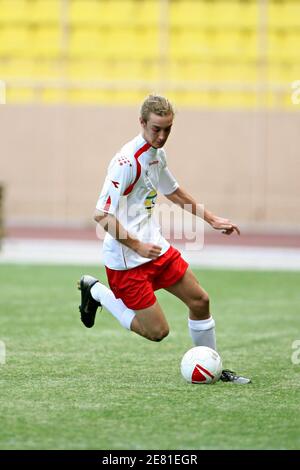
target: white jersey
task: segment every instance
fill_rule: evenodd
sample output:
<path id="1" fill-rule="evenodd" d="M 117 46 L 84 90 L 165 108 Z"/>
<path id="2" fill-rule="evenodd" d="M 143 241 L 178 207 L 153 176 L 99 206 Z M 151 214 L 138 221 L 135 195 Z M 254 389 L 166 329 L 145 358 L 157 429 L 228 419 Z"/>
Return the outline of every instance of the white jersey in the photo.
<path id="1" fill-rule="evenodd" d="M 160 228 L 153 215 L 153 210 L 156 202 L 158 190 L 167 195 L 173 193 L 179 186 L 167 167 L 165 151 L 151 147 L 144 139 L 141 134 L 128 143 L 124 145 L 111 161 L 103 187 L 96 206 L 98 210 L 114 215 L 128 232 L 134 237 L 145 243 L 152 243 L 162 247 L 161 256 L 167 251 L 170 245 L 161 234 Z M 141 256 L 115 239 L 110 234 L 106 232 L 103 247 L 104 264 L 109 268 L 116 270 L 126 270 L 151 261 Z"/>

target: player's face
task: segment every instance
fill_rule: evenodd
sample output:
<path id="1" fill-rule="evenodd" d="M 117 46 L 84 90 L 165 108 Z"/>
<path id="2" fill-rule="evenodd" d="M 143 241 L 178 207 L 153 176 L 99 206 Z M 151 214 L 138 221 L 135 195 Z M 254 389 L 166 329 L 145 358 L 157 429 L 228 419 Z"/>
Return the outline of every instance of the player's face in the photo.
<path id="1" fill-rule="evenodd" d="M 171 114 L 164 116 L 160 116 L 153 113 L 150 113 L 147 123 L 141 119 L 140 121 L 143 129 L 143 137 L 151 146 L 155 148 L 159 148 L 163 147 L 168 138 L 172 127 L 174 116 Z"/>

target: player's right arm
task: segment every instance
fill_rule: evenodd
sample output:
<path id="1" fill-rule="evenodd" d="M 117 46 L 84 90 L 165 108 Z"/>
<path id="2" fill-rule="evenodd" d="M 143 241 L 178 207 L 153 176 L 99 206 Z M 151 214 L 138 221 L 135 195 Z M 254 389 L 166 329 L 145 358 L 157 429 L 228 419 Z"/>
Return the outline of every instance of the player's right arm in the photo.
<path id="1" fill-rule="evenodd" d="M 96 209 L 94 217 L 94 220 L 102 226 L 104 230 L 108 232 L 112 236 L 121 243 L 139 254 L 140 256 L 151 259 L 155 259 L 159 256 L 161 252 L 161 248 L 160 246 L 148 243 L 144 243 L 139 240 L 135 238 L 126 230 L 115 216 L 111 214 L 100 211 Z"/>
<path id="2" fill-rule="evenodd" d="M 109 167 L 107 176 L 102 190 L 96 206 L 96 210 L 94 216 L 94 220 L 102 226 L 104 230 L 108 232 L 111 236 L 127 247 L 138 253 L 140 256 L 151 259 L 155 259 L 161 254 L 161 247 L 150 243 L 144 243 L 130 234 L 123 226 L 116 217 L 116 213 L 119 205 L 120 199 L 126 193 L 126 189 L 134 183 L 136 170 L 129 160 L 124 161 L 115 157 L 112 161 Z"/>

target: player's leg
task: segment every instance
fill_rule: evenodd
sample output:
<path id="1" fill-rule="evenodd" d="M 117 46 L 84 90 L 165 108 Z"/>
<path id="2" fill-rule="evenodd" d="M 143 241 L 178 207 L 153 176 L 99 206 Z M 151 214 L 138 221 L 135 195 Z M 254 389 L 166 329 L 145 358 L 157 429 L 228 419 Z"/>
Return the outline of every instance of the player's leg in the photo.
<path id="1" fill-rule="evenodd" d="M 135 312 L 126 306 L 121 299 L 117 299 L 111 290 L 97 279 L 89 275 L 83 275 L 78 283 L 78 287 L 81 292 L 81 304 L 79 307 L 81 314 L 81 319 L 84 325 L 88 328 L 90 328 L 94 325 L 95 317 L 98 307 L 105 307 L 119 322 L 126 329 L 130 330 L 132 321 L 135 315 Z"/>
<path id="2" fill-rule="evenodd" d="M 165 289 L 183 301 L 189 307 L 189 328 L 192 339 L 195 346 L 208 346 L 216 351 L 215 323 L 210 313 L 209 306 L 209 298 L 207 293 L 200 285 L 197 279 L 191 270 L 189 268 L 180 280 Z M 226 369 L 222 371 L 221 380 L 224 382 L 229 382 L 237 384 L 247 384 L 251 382 L 249 378 L 237 375 L 231 371 Z"/>
<path id="3" fill-rule="evenodd" d="M 112 291 L 104 285 L 98 282 L 91 288 L 91 293 L 94 299 L 97 299 L 119 322 L 123 327 L 136 333 L 152 341 L 160 341 L 169 334 L 169 328 L 165 316 L 158 302 L 157 302 L 146 308 L 133 310 L 127 307 L 121 299 L 117 299 Z"/>
<path id="4" fill-rule="evenodd" d="M 197 279 L 192 271 L 188 268 L 183 276 L 174 284 L 166 288 L 169 292 L 176 296 L 181 300 L 188 306 L 189 310 L 189 317 L 193 320 L 205 320 L 210 317 L 209 302 L 209 297 L 206 291 L 202 288 Z"/>
<path id="5" fill-rule="evenodd" d="M 135 310 L 135 316 L 131 324 L 131 330 L 140 335 L 152 341 L 160 341 L 168 335 L 169 331 L 169 327 L 164 314 L 158 302 L 156 300 L 155 304 L 147 308 L 139 310 Z"/>
<path id="6" fill-rule="evenodd" d="M 127 307 L 121 299 L 117 299 L 114 294 L 110 289 L 93 277 L 85 274 L 81 279 L 78 286 L 81 291 L 81 304 L 79 308 L 81 313 L 81 319 L 86 327 L 93 327 L 96 313 L 98 306 L 104 306 L 119 322 L 123 327 L 153 341 L 160 341 L 168 334 L 169 330 L 168 325 L 162 310 L 157 301 L 149 307 L 142 309 L 134 310 Z"/>
<path id="7" fill-rule="evenodd" d="M 209 297 L 207 293 L 200 285 L 193 272 L 188 268 L 182 278 L 174 284 L 166 288 L 166 290 L 173 294 L 185 303 L 189 309 L 189 318 L 188 323 L 190 332 L 193 342 L 196 346 L 207 346 L 216 350 L 215 323 L 210 313 L 209 304 Z"/>

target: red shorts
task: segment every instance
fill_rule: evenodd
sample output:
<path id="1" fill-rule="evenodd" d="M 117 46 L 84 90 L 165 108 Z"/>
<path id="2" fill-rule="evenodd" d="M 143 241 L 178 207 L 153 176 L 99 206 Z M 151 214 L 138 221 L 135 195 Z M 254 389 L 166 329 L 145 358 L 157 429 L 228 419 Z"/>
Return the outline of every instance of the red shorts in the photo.
<path id="1" fill-rule="evenodd" d="M 107 276 L 110 287 L 116 297 L 121 299 L 128 308 L 135 310 L 145 309 L 153 305 L 157 301 L 153 291 L 163 288 L 166 288 L 176 283 L 185 273 L 188 267 L 188 263 L 182 258 L 180 252 L 172 246 L 166 252 L 155 260 L 143 264 L 128 270 L 113 270 L 106 267 Z"/>

